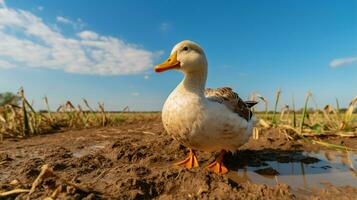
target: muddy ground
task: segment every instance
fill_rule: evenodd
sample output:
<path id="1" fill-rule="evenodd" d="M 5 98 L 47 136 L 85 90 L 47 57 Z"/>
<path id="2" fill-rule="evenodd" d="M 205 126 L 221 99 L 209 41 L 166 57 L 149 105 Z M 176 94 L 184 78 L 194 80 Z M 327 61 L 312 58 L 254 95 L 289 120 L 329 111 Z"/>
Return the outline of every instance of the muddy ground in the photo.
<path id="1" fill-rule="evenodd" d="M 296 194 L 289 186 L 282 183 L 274 185 L 267 185 L 248 181 L 238 182 L 234 181 L 229 175 L 246 166 L 267 166 L 262 170 L 255 173 L 280 176 L 277 171 L 267 165 L 265 161 L 290 162 L 294 161 L 308 164 L 316 162 L 316 158 L 303 155 L 301 150 L 314 151 L 325 147 L 307 144 L 298 139 L 290 140 L 277 130 L 271 129 L 261 132 L 258 140 L 250 139 L 248 143 L 242 147 L 238 153 L 226 155 L 225 165 L 232 171 L 227 175 L 218 175 L 210 172 L 203 167 L 214 160 L 215 154 L 197 152 L 201 167 L 191 170 L 173 167 L 174 162 L 182 160 L 186 155 L 187 149 L 166 135 L 158 115 L 155 119 L 126 122 L 115 128 L 103 128 L 61 132 L 53 134 L 33 137 L 26 139 L 6 139 L 0 146 L 0 192 L 9 191 L 16 188 L 29 189 L 41 170 L 41 166 L 48 164 L 54 174 L 48 173 L 30 196 L 26 193 L 19 193 L 2 198 L 5 199 L 43 199 L 52 195 L 60 199 L 357 199 L 357 188 L 350 186 L 344 186 L 338 187 L 331 185 L 324 189 L 315 189 L 307 195 Z M 357 147 L 357 138 L 323 138 L 327 141 L 352 147 Z M 57 187 L 57 193 L 53 194 Z"/>

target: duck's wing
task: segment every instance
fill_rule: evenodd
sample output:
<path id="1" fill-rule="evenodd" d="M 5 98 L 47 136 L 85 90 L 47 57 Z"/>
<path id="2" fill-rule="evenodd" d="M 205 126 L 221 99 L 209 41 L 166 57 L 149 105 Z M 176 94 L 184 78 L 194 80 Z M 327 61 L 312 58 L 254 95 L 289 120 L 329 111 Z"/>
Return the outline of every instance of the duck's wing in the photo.
<path id="1" fill-rule="evenodd" d="M 257 103 L 258 102 L 252 101 L 248 101 L 246 102 L 241 99 L 238 94 L 234 92 L 231 88 L 227 87 L 222 87 L 224 88 L 211 89 L 213 88 L 207 88 L 205 91 L 205 95 L 208 100 L 216 102 L 223 104 L 228 108 L 239 115 L 240 116 L 248 121 L 251 119 L 252 115 L 251 109 L 249 109 Z"/>

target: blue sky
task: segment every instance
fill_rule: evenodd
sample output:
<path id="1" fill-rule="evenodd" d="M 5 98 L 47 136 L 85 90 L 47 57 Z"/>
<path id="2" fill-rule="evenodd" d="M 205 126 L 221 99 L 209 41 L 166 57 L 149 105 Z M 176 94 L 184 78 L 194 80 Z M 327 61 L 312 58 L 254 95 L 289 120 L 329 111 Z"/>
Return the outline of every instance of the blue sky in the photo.
<path id="1" fill-rule="evenodd" d="M 187 39 L 197 42 L 205 49 L 209 64 L 209 73 L 207 87 L 231 86 L 246 100 L 252 92 L 257 92 L 273 103 L 276 89 L 281 89 L 282 93 L 281 105 L 291 103 L 291 96 L 295 96 L 297 107 L 302 105 L 307 91 L 311 90 L 319 106 L 334 104 L 336 97 L 340 100 L 343 107 L 357 94 L 357 1 L 320 0 L 280 1 L 172 1 L 112 1 L 58 0 L 54 1 L 34 0 L 0 0 L 0 91 L 16 91 L 23 85 L 28 97 L 38 109 L 43 107 L 42 99 L 46 94 L 53 108 L 69 99 L 75 103 L 81 103 L 81 99 L 85 98 L 92 104 L 104 102 L 108 110 L 120 110 L 127 105 L 132 110 L 160 110 L 165 99 L 182 78 L 180 73 L 173 71 L 157 74 L 153 73 L 152 67 L 164 60 L 177 42 Z"/>

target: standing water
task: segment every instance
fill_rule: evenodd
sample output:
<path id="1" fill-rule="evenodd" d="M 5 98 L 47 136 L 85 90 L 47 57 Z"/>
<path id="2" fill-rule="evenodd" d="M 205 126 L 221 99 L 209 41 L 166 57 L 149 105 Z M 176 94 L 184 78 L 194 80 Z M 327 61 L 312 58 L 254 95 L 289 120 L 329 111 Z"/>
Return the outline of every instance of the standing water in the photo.
<path id="1" fill-rule="evenodd" d="M 257 153 L 255 157 L 251 157 L 253 161 L 249 161 L 240 166 L 234 171 L 232 171 L 228 174 L 229 178 L 238 183 L 249 181 L 255 183 L 263 183 L 269 185 L 274 185 L 280 183 L 284 183 L 290 186 L 296 195 L 308 195 L 312 193 L 314 189 L 319 189 L 326 188 L 327 185 L 340 186 L 348 186 L 357 187 L 357 172 L 354 166 L 357 166 L 357 154 L 355 153 L 344 151 L 345 152 L 333 151 L 322 151 L 318 152 L 277 152 L 265 154 Z"/>

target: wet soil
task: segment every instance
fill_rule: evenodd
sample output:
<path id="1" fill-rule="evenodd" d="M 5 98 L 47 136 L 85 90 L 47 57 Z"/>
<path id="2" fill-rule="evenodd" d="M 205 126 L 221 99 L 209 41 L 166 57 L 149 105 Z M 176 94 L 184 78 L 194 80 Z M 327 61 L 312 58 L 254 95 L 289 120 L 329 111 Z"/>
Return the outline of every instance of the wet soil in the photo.
<path id="1" fill-rule="evenodd" d="M 306 143 L 296 138 L 291 140 L 274 128 L 260 132 L 259 139 L 251 139 L 236 153 L 226 155 L 225 164 L 231 171 L 226 175 L 219 175 L 212 173 L 204 167 L 215 159 L 216 153 L 197 152 L 201 167 L 189 170 L 175 167 L 172 164 L 185 158 L 188 150 L 166 134 L 161 124 L 159 116 L 156 119 L 125 122 L 120 126 L 113 128 L 105 128 L 70 131 L 34 137 L 26 139 L 8 139 L 0 144 L 0 192 L 9 191 L 16 188 L 29 189 L 39 174 L 43 165 L 48 164 L 56 176 L 46 176 L 32 194 L 22 193 L 6 197 L 6 199 L 41 199 L 52 196 L 55 189 L 61 187 L 55 195 L 59 199 L 356 199 L 357 193 L 357 174 L 352 165 L 357 162 L 357 157 L 341 157 L 342 164 L 335 164 L 329 159 L 330 151 L 324 147 Z M 310 180 L 327 176 L 331 173 L 336 173 L 340 175 L 320 184 L 315 183 L 307 184 L 307 188 L 290 181 L 294 177 L 303 177 L 305 186 L 309 179 L 309 174 L 315 175 Z M 337 144 L 343 144 L 349 147 L 357 147 L 357 138 L 324 138 L 324 140 Z M 292 166 L 296 164 L 302 169 L 296 173 L 288 173 L 283 166 Z M 73 187 L 68 182 L 73 183 L 81 187 Z M 339 179 L 338 184 L 334 183 L 334 179 Z"/>

